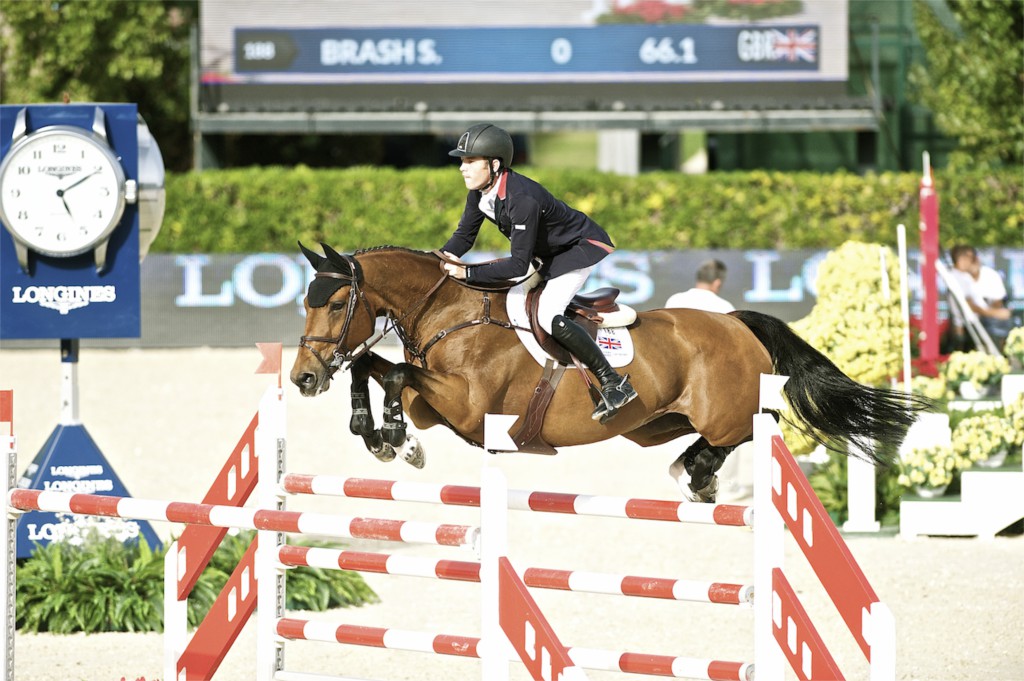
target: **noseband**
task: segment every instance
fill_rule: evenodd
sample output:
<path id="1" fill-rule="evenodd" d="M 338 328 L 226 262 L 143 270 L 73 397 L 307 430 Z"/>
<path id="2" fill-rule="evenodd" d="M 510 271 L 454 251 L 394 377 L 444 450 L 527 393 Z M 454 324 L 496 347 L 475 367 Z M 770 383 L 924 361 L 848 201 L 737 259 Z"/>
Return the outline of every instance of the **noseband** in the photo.
<path id="1" fill-rule="evenodd" d="M 336 337 L 316 336 L 301 336 L 300 341 L 300 348 L 306 348 L 321 364 L 326 372 L 320 384 L 327 383 L 344 363 L 353 361 L 359 356 L 351 349 L 347 347 L 347 336 L 356 313 L 358 302 L 362 304 L 372 325 L 375 317 L 368 301 L 361 287 L 361 268 L 355 259 L 347 255 L 341 256 L 349 263 L 352 275 L 335 272 L 316 272 L 314 277 L 336 279 L 347 282 L 351 290 L 348 300 L 345 319 L 340 333 Z M 334 344 L 331 361 L 326 360 L 323 355 L 310 344 L 311 342 L 330 343 Z"/>

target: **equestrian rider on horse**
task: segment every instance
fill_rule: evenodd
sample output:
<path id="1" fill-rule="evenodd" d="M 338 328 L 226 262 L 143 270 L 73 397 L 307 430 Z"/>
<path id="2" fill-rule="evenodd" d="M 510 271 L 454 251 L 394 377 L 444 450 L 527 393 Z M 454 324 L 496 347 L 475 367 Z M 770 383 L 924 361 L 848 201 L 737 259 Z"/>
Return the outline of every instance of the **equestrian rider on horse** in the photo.
<path id="1" fill-rule="evenodd" d="M 596 264 L 614 250 L 608 234 L 588 216 L 554 197 L 540 184 L 510 169 L 514 148 L 509 132 L 490 124 L 477 124 L 463 134 L 449 155 L 461 158 L 460 170 L 469 190 L 465 207 L 457 229 L 441 250 L 456 260 L 471 249 L 485 217 L 498 226 L 499 231 L 510 239 L 511 256 L 479 265 L 446 264 L 445 268 L 452 277 L 479 284 L 503 283 L 526 276 L 534 257 L 541 260 L 539 274 L 547 283 L 539 299 L 538 321 L 544 330 L 592 371 L 600 382 L 601 400 L 591 418 L 604 422 L 613 417 L 620 408 L 638 396 L 626 377 L 622 377 L 611 367 L 595 342 L 585 330 L 563 315 L 569 302 L 582 287 Z"/>

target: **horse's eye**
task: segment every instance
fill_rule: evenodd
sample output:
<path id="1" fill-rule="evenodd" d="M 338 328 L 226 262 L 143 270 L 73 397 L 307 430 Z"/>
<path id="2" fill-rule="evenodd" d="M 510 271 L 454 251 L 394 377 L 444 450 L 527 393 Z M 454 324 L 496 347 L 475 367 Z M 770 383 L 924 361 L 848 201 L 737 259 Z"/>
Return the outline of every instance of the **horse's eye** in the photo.
<path id="1" fill-rule="evenodd" d="M 345 302 L 338 301 L 334 301 L 329 303 L 329 311 L 333 312 L 345 309 L 347 306 Z"/>

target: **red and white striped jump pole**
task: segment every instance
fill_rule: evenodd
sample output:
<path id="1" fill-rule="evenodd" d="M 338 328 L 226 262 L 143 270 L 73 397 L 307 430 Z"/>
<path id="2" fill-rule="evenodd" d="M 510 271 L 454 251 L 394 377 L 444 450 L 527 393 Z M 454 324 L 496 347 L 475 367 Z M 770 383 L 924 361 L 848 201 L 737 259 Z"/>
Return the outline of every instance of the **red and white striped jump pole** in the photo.
<path id="1" fill-rule="evenodd" d="M 753 586 L 705 581 L 636 576 L 532 567 L 523 570 L 522 579 L 527 586 L 536 588 L 672 600 L 739 605 L 753 605 Z M 433 578 L 452 581 L 480 582 L 480 566 L 478 562 L 383 554 L 379 553 L 285 545 L 280 547 L 279 558 L 282 564 L 293 567 L 302 566 L 406 576 Z"/>
<path id="2" fill-rule="evenodd" d="M 514 510 L 691 523 L 737 526 L 752 526 L 753 508 L 744 506 L 724 504 L 696 504 L 685 502 L 510 489 L 508 495 L 508 508 Z M 293 494 L 309 494 L 476 507 L 480 505 L 480 487 L 321 475 L 289 474 L 282 479 L 282 486 L 285 492 Z"/>
<path id="3" fill-rule="evenodd" d="M 276 632 L 286 639 L 332 642 L 397 650 L 413 651 L 465 657 L 480 657 L 480 639 L 475 637 L 411 631 L 399 629 L 362 626 L 284 618 L 278 621 Z M 573 662 L 580 667 L 587 669 L 690 679 L 712 679 L 718 681 L 750 681 L 753 677 L 753 664 L 619 651 L 612 651 L 569 646 L 568 653 Z"/>
<path id="4" fill-rule="evenodd" d="M 205 504 L 24 489 L 9 490 L 8 503 L 11 508 L 26 511 L 38 511 L 173 522 L 198 525 L 346 538 L 357 538 L 453 546 L 474 545 L 478 542 L 479 528 L 470 526 L 370 518 Z"/>

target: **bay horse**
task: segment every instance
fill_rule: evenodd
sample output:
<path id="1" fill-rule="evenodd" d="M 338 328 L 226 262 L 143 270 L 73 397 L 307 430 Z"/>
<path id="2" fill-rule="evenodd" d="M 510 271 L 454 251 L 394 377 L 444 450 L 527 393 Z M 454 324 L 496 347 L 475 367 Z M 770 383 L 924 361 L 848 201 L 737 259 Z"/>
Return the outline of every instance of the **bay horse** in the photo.
<path id="1" fill-rule="evenodd" d="M 325 256 L 298 245 L 316 272 L 305 297 L 306 325 L 290 378 L 305 397 L 327 391 L 333 374 L 346 363 L 352 372 L 352 413 L 350 428 L 376 457 L 388 461 L 398 455 L 421 468 L 424 454 L 416 438 L 406 432 L 405 413 L 420 430 L 441 423 L 472 444 L 483 447 L 485 413 L 518 415 L 522 423 L 543 369 L 519 340 L 505 310 L 506 291 L 481 291 L 444 275 L 439 254 L 385 245 L 344 255 L 321 243 Z M 558 384 L 538 435 L 553 448 L 593 443 L 621 435 L 644 447 L 660 445 L 691 433 L 701 435 L 672 465 L 690 475 L 683 495 L 693 501 L 715 501 L 718 468 L 735 447 L 752 438 L 752 416 L 759 411 L 759 374 L 779 373 L 790 377 L 783 390 L 801 430 L 834 449 L 849 443 L 877 464 L 889 464 L 879 445 L 897 445 L 926 403 L 899 392 L 866 386 L 853 381 L 779 319 L 752 311 L 738 311 L 727 315 L 689 309 L 657 309 L 639 313 L 629 328 L 635 348 L 634 359 L 624 367 L 639 396 L 605 424 L 592 420 L 588 384 L 572 375 Z M 393 363 L 370 350 L 380 317 L 403 343 L 405 362 Z M 373 378 L 384 390 L 384 424 L 375 429 L 368 398 L 368 379 Z"/>

